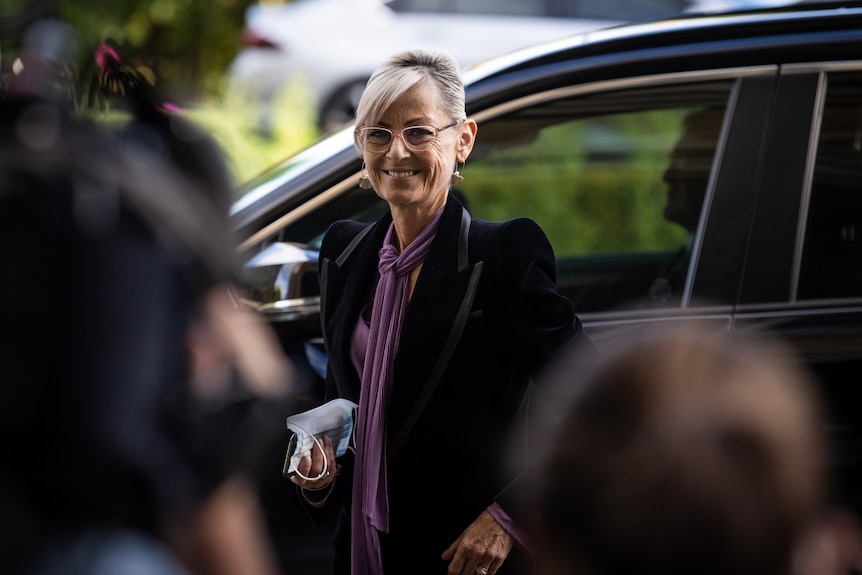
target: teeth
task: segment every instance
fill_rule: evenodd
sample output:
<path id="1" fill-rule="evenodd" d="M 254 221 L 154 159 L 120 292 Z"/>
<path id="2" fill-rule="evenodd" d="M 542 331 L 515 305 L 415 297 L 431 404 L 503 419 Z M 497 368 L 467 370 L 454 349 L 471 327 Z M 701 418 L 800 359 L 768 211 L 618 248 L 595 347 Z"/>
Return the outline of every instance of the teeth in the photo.
<path id="1" fill-rule="evenodd" d="M 408 177 L 416 173 L 412 171 L 400 172 L 388 171 L 389 175 L 393 177 L 399 178 L 400 177 Z"/>

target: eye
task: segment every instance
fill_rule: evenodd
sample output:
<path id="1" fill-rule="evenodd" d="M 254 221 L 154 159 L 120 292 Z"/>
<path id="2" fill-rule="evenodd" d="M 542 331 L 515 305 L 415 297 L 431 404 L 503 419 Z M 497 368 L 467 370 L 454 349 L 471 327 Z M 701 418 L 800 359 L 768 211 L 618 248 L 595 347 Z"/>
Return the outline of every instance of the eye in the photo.
<path id="1" fill-rule="evenodd" d="M 427 126 L 415 126 L 413 127 L 409 127 L 404 130 L 405 137 L 413 141 L 425 141 L 434 137 L 434 129 Z"/>
<path id="2" fill-rule="evenodd" d="M 379 128 L 372 129 L 366 130 L 366 140 L 377 143 L 384 143 L 389 141 L 391 137 L 391 132 L 385 129 Z"/>

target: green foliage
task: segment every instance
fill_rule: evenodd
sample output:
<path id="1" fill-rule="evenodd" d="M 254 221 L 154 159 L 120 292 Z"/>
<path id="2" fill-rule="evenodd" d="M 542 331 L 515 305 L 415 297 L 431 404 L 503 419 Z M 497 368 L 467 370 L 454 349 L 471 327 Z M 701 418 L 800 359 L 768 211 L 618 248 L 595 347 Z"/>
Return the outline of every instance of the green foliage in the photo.
<path id="1" fill-rule="evenodd" d="M 310 144 L 319 136 L 312 96 L 304 83 L 298 80 L 291 83 L 276 97 L 273 107 L 275 114 L 267 132 L 261 132 L 258 128 L 258 119 L 253 100 L 236 87 L 228 87 L 221 98 L 208 100 L 188 110 L 189 117 L 215 138 L 225 154 L 227 163 L 236 184 L 241 184 Z"/>
<path id="2" fill-rule="evenodd" d="M 471 210 L 476 217 L 492 220 L 506 219 L 514 214 L 528 214 L 542 226 L 558 254 L 570 256 L 576 255 L 645 252 L 660 250 L 680 245 L 686 233 L 681 227 L 666 220 L 662 212 L 666 191 L 662 176 L 668 161 L 668 154 L 679 131 L 680 111 L 655 111 L 571 122 L 546 128 L 530 143 L 496 151 L 467 166 L 465 187 L 468 191 Z"/>
<path id="3" fill-rule="evenodd" d="M 42 18 L 58 19 L 70 25 L 77 34 L 78 50 L 57 83 L 58 96 L 67 100 L 79 114 L 106 124 L 120 124 L 128 118 L 121 97 L 116 101 L 99 97 L 96 80 L 99 74 L 94 58 L 95 49 L 104 43 L 113 47 L 122 60 L 150 83 L 162 99 L 180 107 L 190 120 L 212 135 L 221 146 L 235 183 L 242 183 L 319 138 L 314 105 L 304 84 L 298 78 L 275 99 L 275 116 L 266 133 L 259 131 L 255 101 L 226 80 L 226 70 L 239 49 L 245 10 L 253 0 L 126 0 L 115 2 L 100 0 L 69 0 L 14 1 L 0 0 L 0 38 L 5 74 L 10 74 L 10 64 L 22 45 L 24 33 L 33 22 Z"/>
<path id="4" fill-rule="evenodd" d="M 220 87 L 223 73 L 239 48 L 245 11 L 251 0 L 145 0 L 114 2 L 99 0 L 77 0 L 73 2 L 57 2 L 56 16 L 73 26 L 80 34 L 81 60 L 90 59 L 95 47 L 104 42 L 110 42 L 119 47 L 121 53 L 134 59 L 137 64 L 150 70 L 163 91 L 168 92 L 170 97 L 184 101 L 189 99 L 216 95 Z"/>

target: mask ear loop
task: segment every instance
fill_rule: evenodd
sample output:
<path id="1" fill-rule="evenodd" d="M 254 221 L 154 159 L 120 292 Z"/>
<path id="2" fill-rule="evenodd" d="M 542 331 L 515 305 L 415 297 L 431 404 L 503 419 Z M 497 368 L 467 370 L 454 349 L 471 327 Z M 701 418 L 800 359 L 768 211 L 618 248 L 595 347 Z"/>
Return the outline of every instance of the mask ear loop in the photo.
<path id="1" fill-rule="evenodd" d="M 297 469 L 295 473 L 304 480 L 313 482 L 319 480 L 328 474 L 328 461 L 324 454 L 324 466 L 321 472 L 317 477 L 313 478 L 304 475 Z M 324 453 L 323 446 L 319 439 L 313 434 L 309 433 L 309 431 L 301 426 L 294 423 L 290 424 L 298 428 L 312 438 L 312 439 L 321 451 L 321 453 Z"/>

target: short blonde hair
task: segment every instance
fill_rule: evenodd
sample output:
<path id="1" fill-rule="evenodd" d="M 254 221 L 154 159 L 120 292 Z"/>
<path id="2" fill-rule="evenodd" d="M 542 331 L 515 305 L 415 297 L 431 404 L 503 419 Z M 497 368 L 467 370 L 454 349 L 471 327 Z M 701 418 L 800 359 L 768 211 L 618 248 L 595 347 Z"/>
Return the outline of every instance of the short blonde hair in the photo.
<path id="1" fill-rule="evenodd" d="M 388 108 L 404 94 L 425 80 L 431 80 L 439 90 L 444 108 L 454 121 L 466 118 L 464 88 L 458 63 L 450 56 L 441 52 L 421 50 L 410 50 L 393 56 L 384 62 L 370 77 L 357 107 L 355 126 L 375 125 Z"/>

